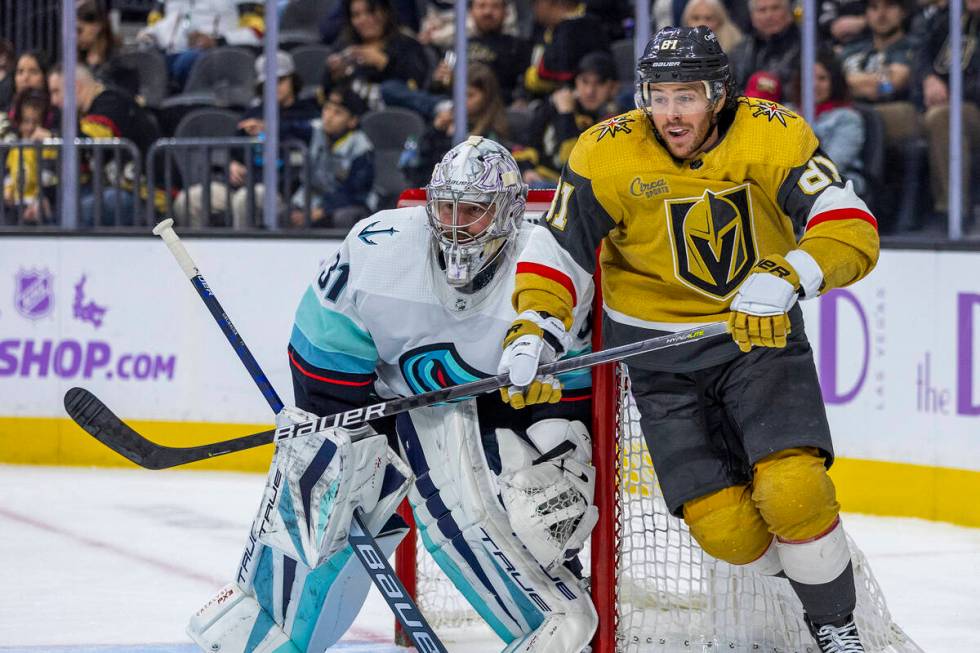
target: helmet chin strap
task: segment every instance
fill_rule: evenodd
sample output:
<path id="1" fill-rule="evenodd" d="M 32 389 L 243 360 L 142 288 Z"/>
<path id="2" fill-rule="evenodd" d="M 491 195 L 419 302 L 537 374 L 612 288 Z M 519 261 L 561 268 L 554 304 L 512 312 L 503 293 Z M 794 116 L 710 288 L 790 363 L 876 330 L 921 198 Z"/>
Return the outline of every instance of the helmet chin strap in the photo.
<path id="1" fill-rule="evenodd" d="M 714 106 L 712 106 L 708 129 L 706 130 L 705 135 L 697 146 L 696 150 L 698 154 L 702 154 L 702 148 L 706 142 L 713 134 L 718 127 L 718 113 L 714 111 Z"/>

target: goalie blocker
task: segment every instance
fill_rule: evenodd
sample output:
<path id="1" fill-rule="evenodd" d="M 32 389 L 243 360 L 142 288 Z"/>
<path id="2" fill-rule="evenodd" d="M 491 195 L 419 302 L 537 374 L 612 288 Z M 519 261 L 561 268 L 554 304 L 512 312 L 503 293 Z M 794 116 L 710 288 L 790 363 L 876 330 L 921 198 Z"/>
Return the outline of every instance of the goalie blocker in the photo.
<path id="1" fill-rule="evenodd" d="M 230 653 L 318 653 L 337 642 L 351 626 L 367 594 L 371 580 L 349 543 L 355 511 L 364 515 L 364 523 L 386 556 L 390 556 L 409 528 L 394 512 L 407 491 L 412 474 L 395 452 L 388 447 L 386 437 L 365 426 L 355 431 L 332 427 L 305 437 L 278 442 L 260 507 L 250 532 L 256 546 L 249 560 L 245 560 L 238 581 L 225 586 L 191 619 L 186 632 L 203 650 Z M 285 408 L 277 417 L 277 425 L 307 421 L 316 417 L 295 408 Z"/>

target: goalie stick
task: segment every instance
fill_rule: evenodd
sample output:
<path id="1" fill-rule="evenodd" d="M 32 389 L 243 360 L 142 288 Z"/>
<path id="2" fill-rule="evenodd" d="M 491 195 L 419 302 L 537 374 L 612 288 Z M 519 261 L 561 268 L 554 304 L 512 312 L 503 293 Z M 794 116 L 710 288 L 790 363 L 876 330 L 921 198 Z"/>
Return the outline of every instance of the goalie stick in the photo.
<path id="1" fill-rule="evenodd" d="M 358 507 L 353 510 L 349 539 L 349 544 L 396 619 L 418 650 L 423 653 L 448 653 L 390 564 L 374 538 L 366 528 L 362 509 Z M 190 281 L 273 411 L 276 415 L 284 408 L 284 404 L 189 255 L 173 228 L 173 220 L 168 218 L 153 227 L 153 233 L 161 237 Z M 250 556 L 247 548 L 240 565 L 239 576 L 249 573 L 245 567 Z M 105 411 L 124 427 L 128 428 L 109 411 Z M 65 403 L 68 410 L 69 397 L 66 393 Z"/>
<path id="2" fill-rule="evenodd" d="M 366 421 L 392 415 L 413 409 L 474 396 L 498 389 L 509 384 L 508 375 L 498 375 L 468 383 L 449 387 L 409 397 L 397 398 L 360 408 L 321 417 L 311 421 L 208 444 L 189 447 L 171 447 L 155 443 L 141 435 L 120 419 L 92 393 L 82 388 L 72 388 L 65 394 L 65 408 L 75 422 L 99 441 L 136 464 L 149 469 L 164 469 L 248 449 L 284 439 L 305 436 L 332 426 L 353 427 Z M 727 324 L 719 322 L 696 328 L 559 361 L 540 366 L 537 371 L 542 375 L 555 374 L 622 360 L 631 356 L 647 353 L 727 333 Z"/>

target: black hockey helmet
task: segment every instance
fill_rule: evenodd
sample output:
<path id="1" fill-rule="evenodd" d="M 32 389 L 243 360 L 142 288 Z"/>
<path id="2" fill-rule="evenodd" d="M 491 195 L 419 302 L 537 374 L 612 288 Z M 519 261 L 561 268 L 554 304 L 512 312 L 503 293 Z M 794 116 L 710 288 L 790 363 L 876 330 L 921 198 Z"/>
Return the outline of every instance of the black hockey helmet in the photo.
<path id="1" fill-rule="evenodd" d="M 725 91 L 727 106 L 735 106 L 734 83 L 730 68 L 728 57 L 722 49 L 715 34 L 707 26 L 692 27 L 667 27 L 660 30 L 650 39 L 637 63 L 635 97 L 637 108 L 649 108 L 648 86 L 655 83 L 704 82 L 708 99 L 715 103 Z"/>

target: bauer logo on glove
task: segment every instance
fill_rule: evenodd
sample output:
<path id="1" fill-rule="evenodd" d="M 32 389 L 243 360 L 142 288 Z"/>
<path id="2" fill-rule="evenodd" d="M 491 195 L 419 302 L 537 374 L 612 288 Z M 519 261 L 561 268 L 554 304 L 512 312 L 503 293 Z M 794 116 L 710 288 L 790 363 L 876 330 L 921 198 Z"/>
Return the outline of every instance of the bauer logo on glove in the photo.
<path id="1" fill-rule="evenodd" d="M 560 382 L 552 375 L 541 376 L 536 373 L 539 365 L 553 362 L 566 351 L 571 341 L 571 336 L 567 333 L 561 320 L 552 316 L 532 311 L 525 311 L 519 315 L 508 331 L 504 341 L 504 349 L 498 368 L 498 374 L 508 373 L 511 385 L 500 389 L 502 400 L 516 409 L 539 403 L 557 403 L 561 398 L 562 388 Z"/>
<path id="2" fill-rule="evenodd" d="M 784 279 L 796 274 L 792 268 L 785 267 L 770 258 L 760 260 L 757 264 L 756 268 L 776 275 Z"/>
<path id="3" fill-rule="evenodd" d="M 749 352 L 753 346 L 780 348 L 786 346 L 787 336 L 791 329 L 788 312 L 798 298 L 800 278 L 793 266 L 782 255 L 774 254 L 766 257 L 758 262 L 732 301 L 729 325 L 734 340 L 742 352 Z"/>

